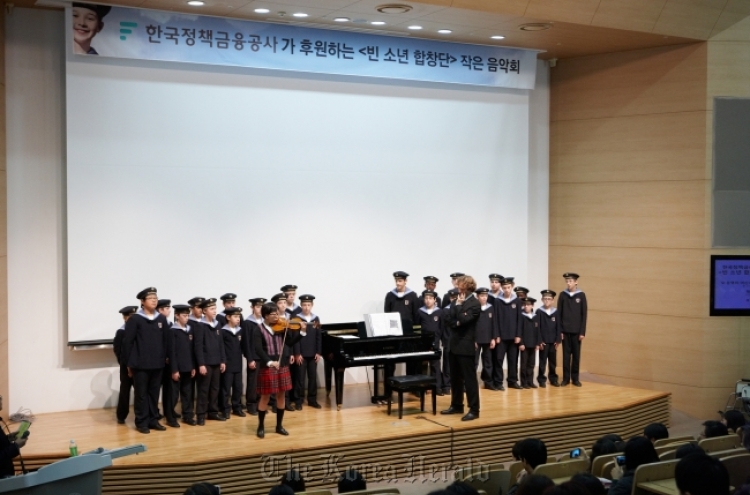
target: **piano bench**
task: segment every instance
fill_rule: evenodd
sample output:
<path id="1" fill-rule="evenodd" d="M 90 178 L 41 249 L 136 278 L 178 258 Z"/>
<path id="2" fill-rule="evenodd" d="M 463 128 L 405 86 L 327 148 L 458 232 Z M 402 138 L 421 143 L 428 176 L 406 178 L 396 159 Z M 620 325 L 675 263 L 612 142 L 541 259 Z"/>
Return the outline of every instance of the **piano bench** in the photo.
<path id="1" fill-rule="evenodd" d="M 414 392 L 419 394 L 421 411 L 424 411 L 425 393 L 429 390 L 432 396 L 432 414 L 436 415 L 437 404 L 436 403 L 436 379 L 434 376 L 422 375 L 407 375 L 403 376 L 394 376 L 387 379 L 388 384 L 392 390 L 398 393 L 398 409 L 399 419 L 402 419 L 403 411 L 403 396 L 404 392 Z M 388 397 L 388 408 L 387 413 L 390 417 L 392 398 L 390 394 Z"/>

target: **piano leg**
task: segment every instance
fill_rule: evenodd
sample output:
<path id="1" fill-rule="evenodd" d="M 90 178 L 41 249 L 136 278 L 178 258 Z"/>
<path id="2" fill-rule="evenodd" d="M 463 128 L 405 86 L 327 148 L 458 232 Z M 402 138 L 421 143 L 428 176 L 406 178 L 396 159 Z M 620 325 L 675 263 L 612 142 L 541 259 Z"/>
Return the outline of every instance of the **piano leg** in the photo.
<path id="1" fill-rule="evenodd" d="M 345 368 L 335 369 L 335 386 L 336 398 L 337 410 L 340 411 L 342 406 L 343 398 L 344 378 Z"/>
<path id="2" fill-rule="evenodd" d="M 324 373 L 326 396 L 330 396 L 330 394 L 332 387 L 332 381 L 331 376 L 333 372 L 333 367 L 332 362 L 328 359 L 324 359 Z"/>

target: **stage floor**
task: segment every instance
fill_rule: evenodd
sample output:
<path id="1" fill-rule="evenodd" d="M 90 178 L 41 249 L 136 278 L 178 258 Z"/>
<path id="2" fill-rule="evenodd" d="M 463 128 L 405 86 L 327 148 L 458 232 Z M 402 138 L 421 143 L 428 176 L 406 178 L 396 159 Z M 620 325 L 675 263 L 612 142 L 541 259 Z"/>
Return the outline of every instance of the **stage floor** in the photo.
<path id="1" fill-rule="evenodd" d="M 284 425 L 291 435 L 286 437 L 274 433 L 275 415 L 269 414 L 266 420 L 266 439 L 256 438 L 257 417 L 233 417 L 227 422 L 210 421 L 203 427 L 185 425 L 144 435 L 134 430 L 132 410 L 126 425 L 117 425 L 113 408 L 38 415 L 32 426 L 32 435 L 23 453 L 29 465 L 38 465 L 66 455 L 69 441 L 75 439 L 81 452 L 101 447 L 110 448 L 144 443 L 148 452 L 115 460 L 114 467 L 105 472 L 105 493 L 180 493 L 176 488 L 207 477 L 222 484 L 222 493 L 265 493 L 287 466 L 297 464 L 310 471 L 310 486 L 331 486 L 332 478 L 324 476 L 324 470 L 344 469 L 347 465 L 374 464 L 385 466 L 384 476 L 409 474 L 407 465 L 416 456 L 436 469 L 468 462 L 501 462 L 510 460 L 510 448 L 515 441 L 530 436 L 544 439 L 551 454 L 564 452 L 575 447 L 588 447 L 603 433 L 618 433 L 624 437 L 641 432 L 646 423 L 658 421 L 669 424 L 669 393 L 585 382 L 582 388 L 575 387 L 497 391 L 482 390 L 480 419 L 462 423 L 459 415 L 441 416 L 439 411 L 449 406 L 449 396 L 437 397 L 438 415 L 431 415 L 431 399 L 426 397 L 424 414 L 419 411 L 419 398 L 405 395 L 404 418 L 398 421 L 396 403 L 391 416 L 386 416 L 386 406 L 371 405 L 369 387 L 365 384 L 346 386 L 342 411 L 336 411 L 333 393 L 327 398 L 323 389 L 318 392 L 322 410 L 306 407 L 301 411 L 285 412 Z M 239 465 L 245 474 L 238 478 Z"/>

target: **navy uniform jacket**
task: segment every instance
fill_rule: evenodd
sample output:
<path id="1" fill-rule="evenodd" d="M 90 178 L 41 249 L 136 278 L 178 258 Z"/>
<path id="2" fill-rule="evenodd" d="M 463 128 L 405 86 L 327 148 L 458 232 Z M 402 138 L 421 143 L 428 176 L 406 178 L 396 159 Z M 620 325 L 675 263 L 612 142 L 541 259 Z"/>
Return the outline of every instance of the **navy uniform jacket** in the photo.
<path id="1" fill-rule="evenodd" d="M 320 328 L 314 328 L 313 323 L 317 322 L 320 323 L 319 317 L 311 313 L 309 321 L 301 312 L 295 315 L 303 320 L 308 324 L 306 328 L 306 335 L 302 336 L 298 344 L 298 349 L 295 348 L 295 352 L 298 350 L 302 357 L 307 359 L 312 358 L 317 354 L 322 355 L 322 333 Z"/>
<path id="2" fill-rule="evenodd" d="M 499 332 L 494 308 L 489 302 L 485 307 L 481 308 L 481 312 L 477 321 L 476 338 L 476 342 L 479 344 L 490 344 L 492 340 L 499 337 Z"/>
<path id="3" fill-rule="evenodd" d="M 547 344 L 561 343 L 561 334 L 558 315 L 555 308 L 551 308 L 551 314 L 548 314 L 544 309 L 540 308 L 535 311 L 539 318 L 540 329 L 542 341 Z"/>
<path id="4" fill-rule="evenodd" d="M 450 296 L 447 292 L 443 297 L 442 302 L 440 305 L 442 309 L 443 308 L 444 309 L 450 306 L 451 301 L 450 300 Z"/>
<path id="5" fill-rule="evenodd" d="M 455 301 L 450 305 L 450 312 L 445 321 L 452 331 L 449 345 L 451 353 L 458 355 L 471 356 L 475 356 L 476 328 L 476 324 L 481 312 L 480 304 L 476 297 L 472 295 L 460 305 L 457 305 Z"/>
<path id="6" fill-rule="evenodd" d="M 418 320 L 416 321 L 421 327 L 421 332 L 424 333 L 431 332 L 434 336 L 433 342 L 436 350 L 438 349 L 445 333 L 444 328 L 444 311 L 436 307 L 431 314 L 426 307 L 421 307 L 418 312 Z"/>
<path id="7" fill-rule="evenodd" d="M 126 365 L 122 357 L 122 345 L 125 334 L 125 325 L 123 324 L 116 332 L 113 343 L 113 350 L 118 362 L 121 367 Z"/>
<path id="8" fill-rule="evenodd" d="M 413 323 L 418 321 L 418 314 L 419 303 L 416 293 L 407 288 L 403 296 L 399 297 L 395 289 L 392 290 L 386 295 L 384 305 L 384 312 L 389 313 L 396 312 L 400 314 L 402 319 Z"/>
<path id="9" fill-rule="evenodd" d="M 286 316 L 290 318 L 299 314 L 303 311 L 302 310 L 301 306 L 297 305 L 294 306 L 296 307 L 292 308 L 287 307 L 285 310 Z"/>
<path id="10" fill-rule="evenodd" d="M 226 365 L 226 372 L 236 373 L 241 372 L 243 368 L 243 364 L 242 360 L 243 356 L 243 333 L 242 326 L 238 326 L 235 333 L 231 330 L 229 326 L 225 325 L 221 330 L 226 361 L 224 361 Z"/>
<path id="11" fill-rule="evenodd" d="M 565 290 L 558 296 L 558 310 L 561 329 L 561 332 L 565 333 L 586 335 L 587 310 L 587 302 L 585 294 L 580 290 L 572 294 Z"/>
<path id="12" fill-rule="evenodd" d="M 147 370 L 163 369 L 170 351 L 167 347 L 170 343 L 169 324 L 165 317 L 155 312 L 154 319 L 149 318 L 141 308 L 129 318 L 125 325 L 121 356 L 125 364 L 131 368 Z"/>
<path id="13" fill-rule="evenodd" d="M 258 331 L 254 332 L 253 339 L 253 345 L 259 357 L 258 368 L 267 368 L 268 361 L 275 361 L 274 357 L 269 355 L 265 340 L 261 332 L 269 332 L 262 324 L 258 327 Z M 292 331 L 288 331 L 286 337 L 284 349 L 282 351 L 282 356 L 278 360 L 282 366 L 289 366 L 290 358 L 292 354 L 293 348 L 299 341 L 302 337 L 301 332 Z"/>
<path id="14" fill-rule="evenodd" d="M 502 297 L 502 291 L 500 291 L 497 296 L 493 295 L 492 292 L 488 292 L 488 304 L 495 305 L 496 299 Z"/>
<path id="15" fill-rule="evenodd" d="M 197 325 L 194 331 L 194 353 L 197 366 L 215 366 L 226 362 L 226 358 L 221 329 L 218 324 L 218 320 L 214 320 L 214 326 L 204 321 Z"/>
<path id="16" fill-rule="evenodd" d="M 192 371 L 196 368 L 194 354 L 194 331 L 195 323 L 191 321 L 187 323 L 187 332 L 176 324 L 171 327 L 171 331 L 173 335 L 173 351 L 170 358 L 171 372 L 175 372 L 188 373 Z"/>
<path id="17" fill-rule="evenodd" d="M 243 353 L 248 362 L 259 361 L 260 357 L 257 353 L 254 347 L 254 335 L 259 329 L 258 322 L 255 321 L 254 316 L 251 316 L 244 320 L 242 324 L 243 330 Z"/>
<path id="18" fill-rule="evenodd" d="M 515 296 L 508 302 L 501 298 L 497 298 L 494 305 L 495 309 L 500 338 L 503 340 L 512 340 L 520 336 L 521 329 L 522 301 Z"/>
<path id="19" fill-rule="evenodd" d="M 531 350 L 537 346 L 541 345 L 542 341 L 539 323 L 539 317 L 535 312 L 531 318 L 525 315 L 522 316 L 521 342 L 518 344 L 525 346 L 527 350 Z"/>

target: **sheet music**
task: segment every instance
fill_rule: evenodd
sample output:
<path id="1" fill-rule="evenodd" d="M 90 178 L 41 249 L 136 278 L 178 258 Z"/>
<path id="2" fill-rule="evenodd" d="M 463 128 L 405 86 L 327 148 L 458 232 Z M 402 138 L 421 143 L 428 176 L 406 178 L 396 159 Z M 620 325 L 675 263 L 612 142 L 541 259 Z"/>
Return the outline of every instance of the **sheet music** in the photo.
<path id="1" fill-rule="evenodd" d="M 376 314 L 365 314 L 364 317 L 368 337 L 401 336 L 403 335 L 403 331 L 400 313 L 378 313 Z"/>

